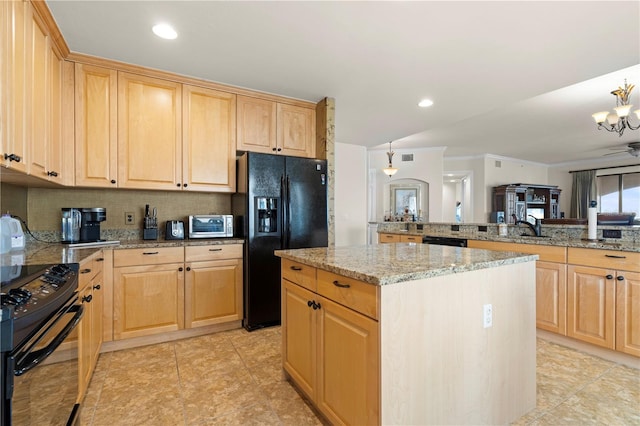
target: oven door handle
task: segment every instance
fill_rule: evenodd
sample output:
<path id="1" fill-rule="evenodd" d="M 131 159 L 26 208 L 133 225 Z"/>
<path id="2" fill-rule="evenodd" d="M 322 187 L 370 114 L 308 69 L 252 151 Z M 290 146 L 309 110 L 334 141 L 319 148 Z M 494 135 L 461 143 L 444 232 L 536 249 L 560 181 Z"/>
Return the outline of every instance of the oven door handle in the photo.
<path id="1" fill-rule="evenodd" d="M 20 360 L 15 364 L 14 373 L 16 376 L 20 376 L 39 364 L 51 354 L 68 336 L 81 320 L 83 314 L 84 308 L 82 305 L 73 305 L 64 313 L 70 313 L 75 312 L 74 316 L 70 322 L 65 327 L 47 346 L 41 349 L 30 352 L 20 357 Z"/>

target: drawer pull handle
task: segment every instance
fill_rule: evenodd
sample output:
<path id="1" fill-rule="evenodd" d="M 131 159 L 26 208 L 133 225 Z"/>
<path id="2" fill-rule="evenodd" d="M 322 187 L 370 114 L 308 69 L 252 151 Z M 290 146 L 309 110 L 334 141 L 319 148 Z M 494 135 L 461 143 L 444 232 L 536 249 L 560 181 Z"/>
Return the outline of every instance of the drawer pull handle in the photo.
<path id="1" fill-rule="evenodd" d="M 309 307 L 310 307 L 316 302 L 309 301 L 307 302 L 308 306 Z"/>
<path id="2" fill-rule="evenodd" d="M 100 290 L 101 287 L 99 283 L 98 285 L 93 286 L 93 289 L 98 290 Z"/>
<path id="3" fill-rule="evenodd" d="M 100 262 L 104 261 L 104 258 L 97 258 L 96 261 Z"/>
<path id="4" fill-rule="evenodd" d="M 301 267 L 295 266 L 291 266 L 290 269 L 294 271 L 301 271 L 302 269 Z"/>
<path id="5" fill-rule="evenodd" d="M 91 271 L 91 269 L 87 268 L 88 269 L 84 269 L 79 272 L 82 274 L 90 273 Z"/>
<path id="6" fill-rule="evenodd" d="M 613 279 L 613 275 L 609 274 L 604 277 L 607 279 Z"/>
<path id="7" fill-rule="evenodd" d="M 342 284 L 338 281 L 337 280 L 333 281 L 333 284 L 338 287 L 343 288 L 350 288 L 350 285 L 348 284 Z"/>
<path id="8" fill-rule="evenodd" d="M 620 259 L 625 259 L 626 257 L 627 256 L 613 255 L 606 254 L 605 257 Z"/>
<path id="9" fill-rule="evenodd" d="M 222 251 L 222 248 L 217 248 L 213 249 L 209 249 L 209 251 L 213 252 Z"/>
<path id="10" fill-rule="evenodd" d="M 141 254 L 146 255 L 154 255 L 160 253 L 157 251 L 155 252 L 144 252 Z"/>
<path id="11" fill-rule="evenodd" d="M 624 276 L 617 276 L 617 280 L 620 281 L 621 281 L 625 280 Z"/>
<path id="12" fill-rule="evenodd" d="M 90 303 L 92 299 L 92 295 L 87 295 L 89 296 L 83 296 L 82 298 L 82 302 L 85 302 Z"/>

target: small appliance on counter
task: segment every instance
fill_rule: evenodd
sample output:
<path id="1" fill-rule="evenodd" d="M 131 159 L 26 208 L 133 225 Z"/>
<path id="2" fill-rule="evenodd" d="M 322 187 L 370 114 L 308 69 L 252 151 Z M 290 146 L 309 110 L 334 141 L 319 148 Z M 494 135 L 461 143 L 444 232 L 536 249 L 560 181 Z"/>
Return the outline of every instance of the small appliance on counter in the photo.
<path id="1" fill-rule="evenodd" d="M 157 217 L 157 209 L 155 206 L 151 211 L 148 203 L 145 207 L 145 212 L 143 234 L 143 240 L 157 240 L 158 236 Z"/>
<path id="2" fill-rule="evenodd" d="M 184 240 L 184 222 L 176 220 L 166 221 L 165 228 L 165 240 Z"/>
<path id="3" fill-rule="evenodd" d="M 62 208 L 61 237 L 61 242 L 65 244 L 70 244 L 80 242 L 81 213 L 79 208 Z"/>
<path id="4" fill-rule="evenodd" d="M 105 221 L 106 219 L 106 208 L 80 208 L 81 215 L 80 242 L 96 242 L 103 241 L 100 237 L 100 222 Z"/>
<path id="5" fill-rule="evenodd" d="M 188 220 L 189 230 L 189 238 L 218 238 L 233 237 L 233 215 L 190 215 Z"/>

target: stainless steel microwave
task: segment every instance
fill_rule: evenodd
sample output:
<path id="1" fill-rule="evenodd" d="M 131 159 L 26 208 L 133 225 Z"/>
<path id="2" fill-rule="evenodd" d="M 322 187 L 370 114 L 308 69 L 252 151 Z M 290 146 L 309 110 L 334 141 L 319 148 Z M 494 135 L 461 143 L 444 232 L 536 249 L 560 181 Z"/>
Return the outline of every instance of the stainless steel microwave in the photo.
<path id="1" fill-rule="evenodd" d="M 188 223 L 189 232 L 188 234 L 189 238 L 216 238 L 233 237 L 233 215 L 190 215 Z"/>

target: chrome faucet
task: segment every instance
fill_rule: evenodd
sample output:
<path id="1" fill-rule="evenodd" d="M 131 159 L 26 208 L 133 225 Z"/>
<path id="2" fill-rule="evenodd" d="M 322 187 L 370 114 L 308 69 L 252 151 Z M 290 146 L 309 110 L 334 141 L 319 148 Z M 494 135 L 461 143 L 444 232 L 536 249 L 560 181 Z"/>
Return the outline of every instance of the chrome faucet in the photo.
<path id="1" fill-rule="evenodd" d="M 535 219 L 535 225 L 531 224 L 529 221 L 523 220 L 519 220 L 515 214 L 512 215 L 515 221 L 515 225 L 524 224 L 528 226 L 533 232 L 536 237 L 540 237 L 541 235 L 541 219 L 536 218 L 532 215 L 528 215 L 531 217 Z"/>

